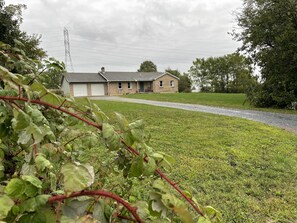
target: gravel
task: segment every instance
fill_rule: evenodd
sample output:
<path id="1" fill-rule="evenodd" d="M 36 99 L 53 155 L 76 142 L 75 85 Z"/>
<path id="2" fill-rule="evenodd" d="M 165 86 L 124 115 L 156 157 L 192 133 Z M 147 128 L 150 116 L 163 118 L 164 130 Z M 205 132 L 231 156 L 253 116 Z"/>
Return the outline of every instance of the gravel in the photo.
<path id="1" fill-rule="evenodd" d="M 250 120 L 261 122 L 270 125 L 282 128 L 283 129 L 297 133 L 297 115 L 291 114 L 284 114 L 268 112 L 257 111 L 251 110 L 246 110 L 216 107 L 208 106 L 193 104 L 189 104 L 170 102 L 150 101 L 152 100 L 135 99 L 118 97 L 110 96 L 105 96 L 101 97 L 93 97 L 92 99 L 106 100 L 115 101 L 137 103 L 165 107 L 181 109 L 185 110 L 203 112 L 222 115 L 227 116 L 244 118 Z"/>

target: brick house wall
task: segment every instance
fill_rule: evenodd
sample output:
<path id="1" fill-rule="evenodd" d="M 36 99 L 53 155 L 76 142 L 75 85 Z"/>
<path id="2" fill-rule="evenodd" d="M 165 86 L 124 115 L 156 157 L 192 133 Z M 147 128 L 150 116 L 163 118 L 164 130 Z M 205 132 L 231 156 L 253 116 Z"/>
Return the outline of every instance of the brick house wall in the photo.
<path id="1" fill-rule="evenodd" d="M 129 94 L 136 93 L 137 91 L 137 86 L 136 82 L 130 82 L 132 87 L 130 90 L 128 87 L 128 82 L 120 82 L 122 83 L 122 87 L 120 90 L 119 87 L 118 82 L 109 82 L 108 84 L 107 82 L 108 88 L 108 95 L 116 95 Z"/>
<path id="2" fill-rule="evenodd" d="M 169 92 L 171 93 L 178 92 L 178 79 L 175 78 L 167 74 L 164 75 L 157 79 L 153 82 L 153 91 L 156 93 Z M 162 81 L 162 86 L 160 86 L 160 81 Z M 170 82 L 172 82 L 173 86 L 170 85 Z"/>

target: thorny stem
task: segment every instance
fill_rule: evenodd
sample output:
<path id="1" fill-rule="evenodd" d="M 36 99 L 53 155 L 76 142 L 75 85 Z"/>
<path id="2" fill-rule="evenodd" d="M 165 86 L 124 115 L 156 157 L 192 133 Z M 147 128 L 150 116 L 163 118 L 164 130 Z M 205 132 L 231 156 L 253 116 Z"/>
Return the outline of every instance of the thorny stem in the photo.
<path id="1" fill-rule="evenodd" d="M 102 130 L 102 125 L 95 123 L 72 112 L 60 106 L 56 106 L 46 102 L 39 100 L 30 100 L 26 98 L 22 98 L 11 96 L 0 96 L 0 100 L 1 99 L 5 101 L 14 101 L 18 100 L 33 103 L 31 104 L 36 104 L 52 108 L 60 111 L 70 115 L 88 124 L 89 125 L 94 127 L 100 130 Z M 204 215 L 197 205 L 182 191 L 180 187 L 166 176 L 160 169 L 156 169 L 155 172 L 162 178 L 170 184 L 175 190 L 179 192 L 179 193 L 195 210 L 199 214 L 204 217 Z M 126 146 L 127 149 L 132 153 L 139 156 L 139 152 L 135 149 L 127 145 L 124 141 L 125 140 L 121 140 L 121 143 Z M 148 162 L 148 158 L 146 157 L 144 158 L 145 162 Z"/>
<path id="2" fill-rule="evenodd" d="M 120 197 L 107 191 L 102 190 L 86 191 L 82 190 L 84 191 L 74 192 L 67 196 L 68 195 L 60 195 L 54 196 L 49 198 L 48 201 L 50 203 L 61 201 L 62 201 L 69 198 L 84 196 L 97 196 L 106 197 L 110 198 L 114 200 L 118 203 L 122 204 L 132 215 L 135 218 L 136 222 L 143 223 L 144 223 L 141 219 L 137 213 L 137 208 L 135 207 L 133 207 L 127 202 Z"/>

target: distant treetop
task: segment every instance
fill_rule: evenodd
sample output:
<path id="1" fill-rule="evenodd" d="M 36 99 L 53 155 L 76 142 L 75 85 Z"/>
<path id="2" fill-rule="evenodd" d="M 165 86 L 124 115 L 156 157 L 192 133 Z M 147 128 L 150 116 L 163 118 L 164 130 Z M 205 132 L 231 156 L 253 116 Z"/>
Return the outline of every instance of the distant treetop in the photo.
<path id="1" fill-rule="evenodd" d="M 151 61 L 143 61 L 145 62 L 141 63 L 140 68 L 139 67 L 138 72 L 157 72 L 157 66 Z"/>

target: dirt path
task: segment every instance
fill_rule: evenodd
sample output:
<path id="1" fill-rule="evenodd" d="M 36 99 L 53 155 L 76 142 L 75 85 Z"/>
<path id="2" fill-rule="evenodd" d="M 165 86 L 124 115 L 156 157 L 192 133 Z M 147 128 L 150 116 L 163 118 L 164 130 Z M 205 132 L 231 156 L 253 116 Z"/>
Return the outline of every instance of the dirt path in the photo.
<path id="1" fill-rule="evenodd" d="M 209 113 L 222 115 L 243 118 L 260 122 L 270 125 L 278 127 L 297 133 L 297 115 L 289 114 L 284 114 L 268 112 L 257 111 L 251 110 L 246 110 L 216 107 L 200 105 L 193 104 L 189 104 L 170 102 L 164 102 L 147 100 L 139 99 L 134 99 L 118 97 L 110 96 L 105 96 L 103 97 L 95 97 L 91 99 L 106 100 L 115 101 L 137 103 L 165 107 L 174 108 L 192 111 L 196 111 Z"/>

